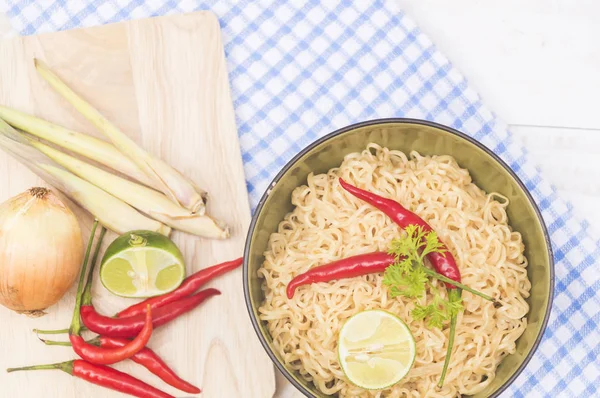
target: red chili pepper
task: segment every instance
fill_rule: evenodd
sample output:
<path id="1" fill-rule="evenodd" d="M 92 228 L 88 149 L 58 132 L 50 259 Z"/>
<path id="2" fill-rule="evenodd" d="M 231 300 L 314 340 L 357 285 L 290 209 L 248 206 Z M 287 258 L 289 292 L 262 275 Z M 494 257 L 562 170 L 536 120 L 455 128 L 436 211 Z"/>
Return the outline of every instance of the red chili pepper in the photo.
<path id="1" fill-rule="evenodd" d="M 61 370 L 71 375 L 82 379 L 94 384 L 113 390 L 141 398 L 174 398 L 173 396 L 157 389 L 127 374 L 107 366 L 94 364 L 81 360 L 74 360 L 55 364 L 31 366 L 18 368 L 8 368 L 7 372 L 31 370 Z"/>
<path id="2" fill-rule="evenodd" d="M 123 310 L 116 315 L 117 318 L 124 318 L 145 313 L 145 307 L 141 308 L 144 304 L 150 304 L 155 317 L 156 314 L 155 310 L 167 304 L 177 301 L 183 297 L 189 296 L 203 285 L 211 280 L 232 270 L 240 266 L 243 260 L 242 257 L 232 261 L 222 263 L 199 271 L 189 276 L 178 289 L 168 294 L 147 299 L 139 303 L 133 305 Z M 86 304 L 91 304 L 91 290 L 85 289 L 82 309 L 82 313 L 94 312 L 88 309 Z M 46 330 L 34 329 L 34 332 L 41 334 L 58 334 L 67 333 L 69 329 L 51 330 Z M 90 285 L 92 281 L 88 280 L 88 285 Z"/>
<path id="3" fill-rule="evenodd" d="M 114 318 L 105 316 L 96 312 L 93 306 L 82 306 L 81 311 L 81 318 L 88 329 L 103 336 L 132 338 L 137 335 L 142 329 L 144 325 L 145 314 L 124 318 Z M 169 322 L 183 314 L 192 310 L 198 306 L 207 299 L 212 296 L 222 294 L 218 289 L 210 288 L 199 292 L 191 296 L 183 298 L 159 308 L 153 313 L 152 322 L 155 328 Z"/>
<path id="4" fill-rule="evenodd" d="M 168 384 L 182 391 L 192 394 L 198 394 L 202 391 L 197 387 L 182 379 L 152 350 L 148 348 L 144 348 L 133 356 L 130 359 L 144 367 Z M 126 346 L 130 341 L 123 338 L 103 336 L 98 336 L 96 340 L 101 348 L 116 348 Z"/>
<path id="5" fill-rule="evenodd" d="M 355 277 L 372 273 L 383 272 L 389 266 L 395 262 L 395 256 L 382 252 L 377 252 L 373 253 L 364 254 L 342 259 L 325 265 L 313 268 L 306 272 L 297 276 L 290 281 L 287 287 L 287 295 L 290 300 L 299 286 L 319 282 L 327 282 L 332 280 Z"/>
<path id="6" fill-rule="evenodd" d="M 130 358 L 133 361 L 141 365 L 170 385 L 182 391 L 197 395 L 201 390 L 193 385 L 182 379 L 152 350 L 146 347 Z M 104 348 L 115 348 L 122 347 L 128 344 L 130 340 L 124 338 L 101 336 L 97 336 L 87 343 Z M 39 339 L 47 345 L 56 346 L 71 346 L 71 342 L 54 341 Z"/>
<path id="7" fill-rule="evenodd" d="M 319 282 L 327 282 L 333 280 L 360 276 L 375 273 L 384 272 L 387 267 L 395 263 L 398 259 L 393 255 L 382 252 L 373 252 L 350 257 L 317 267 L 311 269 L 305 273 L 298 275 L 294 278 L 288 284 L 287 292 L 288 298 L 292 298 L 297 288 L 303 285 Z M 494 298 L 469 287 L 459 282 L 453 281 L 428 268 L 424 268 L 426 275 L 452 284 L 456 289 L 450 290 L 450 295 L 460 290 L 465 290 L 486 300 L 493 302 L 496 307 L 498 304 Z"/>
<path id="8" fill-rule="evenodd" d="M 73 349 L 81 358 L 93 363 L 103 365 L 107 365 L 116 363 L 132 357 L 144 349 L 152 334 L 153 328 L 153 322 L 150 308 L 145 315 L 144 325 L 138 335 L 131 341 L 125 340 L 125 344 L 115 347 L 107 348 L 94 345 L 87 343 L 81 336 L 69 333 L 69 336 Z M 87 308 L 93 308 L 91 305 Z"/>
<path id="9" fill-rule="evenodd" d="M 378 195 L 356 187 L 346 182 L 341 177 L 339 180 L 340 184 L 343 188 L 354 196 L 370 204 L 383 212 L 402 228 L 405 228 L 410 225 L 419 225 L 426 233 L 433 230 L 422 218 L 408 210 L 396 201 L 382 197 Z M 438 273 L 460 283 L 461 276 L 455 260 L 448 248 L 444 244 L 443 249 L 446 250 L 444 254 L 436 252 L 430 253 L 426 256 Z M 455 289 L 456 287 L 450 284 L 446 284 L 447 289 Z"/>
<path id="10" fill-rule="evenodd" d="M 209 281 L 238 267 L 242 264 L 243 259 L 241 257 L 235 260 L 222 263 L 199 271 L 189 276 L 178 288 L 171 292 L 160 296 L 149 298 L 139 303 L 133 305 L 119 312 L 116 317 L 122 318 L 141 314 L 145 312 L 147 304 L 151 306 L 152 310 L 154 310 L 172 302 L 176 301 L 181 298 L 192 294 Z"/>
<path id="11" fill-rule="evenodd" d="M 83 284 L 88 264 L 88 260 L 98 222 L 96 219 L 93 226 L 88 243 L 85 257 L 81 272 L 72 322 L 69 331 L 69 339 L 72 343 L 73 349 L 82 359 L 100 365 L 107 365 L 116 363 L 129 358 L 144 348 L 148 342 L 152 334 L 153 328 L 151 311 L 148 307 L 148 311 L 144 317 L 143 325 L 136 334 L 130 337 L 137 336 L 123 347 L 106 349 L 89 344 L 80 336 L 81 324 L 80 316 L 82 307 L 82 302 L 86 303 L 86 308 L 93 308 L 92 304 L 91 291 L 94 267 L 98 257 L 99 251 L 106 230 L 103 226 L 101 231 L 92 260 L 85 289 L 83 289 Z"/>

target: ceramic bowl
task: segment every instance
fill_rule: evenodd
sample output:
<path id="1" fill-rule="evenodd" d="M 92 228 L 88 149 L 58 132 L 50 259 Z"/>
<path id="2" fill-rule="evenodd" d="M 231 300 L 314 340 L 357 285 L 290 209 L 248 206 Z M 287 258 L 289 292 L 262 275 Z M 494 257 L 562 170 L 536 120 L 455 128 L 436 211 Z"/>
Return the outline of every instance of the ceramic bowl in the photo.
<path id="1" fill-rule="evenodd" d="M 292 191 L 297 187 L 306 183 L 307 175 L 312 172 L 318 174 L 340 165 L 346 154 L 363 150 L 371 142 L 407 153 L 414 149 L 423 155 L 445 154 L 453 156 L 461 167 L 468 169 L 475 183 L 487 192 L 498 192 L 509 198 L 510 202 L 507 211 L 511 227 L 522 234 L 525 247 L 525 254 L 529 262 L 528 275 L 532 283 L 531 294 L 527 301 L 530 305 L 527 328 L 517 342 L 516 352 L 506 357 L 499 366 L 494 381 L 474 397 L 496 397 L 511 384 L 529 362 L 540 342 L 549 317 L 554 287 L 554 268 L 552 252 L 548 234 L 539 210 L 525 186 L 507 164 L 485 146 L 466 135 L 448 127 L 426 121 L 405 119 L 384 119 L 360 123 L 340 129 L 312 143 L 297 155 L 278 173 L 260 201 L 252 219 L 245 246 L 243 271 L 245 298 L 251 321 L 264 348 L 276 366 L 298 390 L 308 397 L 325 397 L 312 384 L 303 380 L 298 374 L 287 368 L 274 348 L 265 322 L 259 321 L 258 308 L 265 298 L 256 272 L 262 265 L 270 234 L 276 231 L 278 224 L 292 208 L 290 200 Z"/>

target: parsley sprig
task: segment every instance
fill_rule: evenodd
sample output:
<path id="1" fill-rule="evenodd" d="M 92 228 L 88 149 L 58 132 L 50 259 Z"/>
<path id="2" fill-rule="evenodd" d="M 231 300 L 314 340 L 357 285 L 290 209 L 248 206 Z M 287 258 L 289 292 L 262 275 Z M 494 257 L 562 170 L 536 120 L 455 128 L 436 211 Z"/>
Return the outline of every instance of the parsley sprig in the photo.
<path id="1" fill-rule="evenodd" d="M 443 244 L 439 240 L 435 232 L 425 232 L 421 226 L 409 225 L 405 230 L 406 234 L 404 238 L 393 240 L 390 247 L 389 253 L 395 256 L 397 260 L 395 264 L 387 268 L 384 277 L 384 283 L 391 287 L 391 293 L 393 297 L 400 296 L 415 298 L 421 297 L 425 292 L 428 279 L 423 262 L 426 255 L 433 252 L 445 252 Z"/>
<path id="2" fill-rule="evenodd" d="M 441 295 L 439 290 L 432 285 L 429 279 L 431 277 L 448 283 L 491 301 L 495 301 L 493 298 L 446 277 L 425 266 L 424 259 L 426 255 L 433 252 L 444 253 L 446 249 L 434 231 L 425 231 L 421 226 L 409 225 L 405 230 L 404 237 L 392 241 L 389 252 L 396 257 L 397 261 L 385 270 L 383 283 L 388 286 L 392 297 L 400 296 L 420 299 L 425 298 L 428 286 L 433 295 L 432 299 L 424 304 L 417 304 L 411 313 L 414 320 L 427 320 L 428 327 L 442 328 L 445 321 L 449 320 L 459 312 L 463 310 L 462 300 L 448 300 Z"/>
<path id="3" fill-rule="evenodd" d="M 442 328 L 445 321 L 449 320 L 463 310 L 462 299 L 454 301 L 443 298 L 439 293 L 437 289 L 432 289 L 434 295 L 432 301 L 426 305 L 416 305 L 412 312 L 412 318 L 418 321 L 427 318 L 427 326 L 431 328 Z"/>

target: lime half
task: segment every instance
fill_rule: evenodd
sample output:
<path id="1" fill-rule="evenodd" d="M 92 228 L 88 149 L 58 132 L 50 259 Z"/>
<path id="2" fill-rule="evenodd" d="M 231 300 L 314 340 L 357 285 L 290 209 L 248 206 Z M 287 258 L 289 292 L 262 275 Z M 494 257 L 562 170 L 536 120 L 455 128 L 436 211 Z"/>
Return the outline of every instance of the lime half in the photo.
<path id="1" fill-rule="evenodd" d="M 185 277 L 185 268 L 182 254 L 175 244 L 167 237 L 159 233 L 148 231 L 138 230 L 123 234 L 110 244 L 102 260 L 100 271 L 100 278 L 103 285 L 112 293 L 123 297 L 142 298 L 154 296 L 169 292 L 177 288 L 182 282 Z"/>
<path id="2" fill-rule="evenodd" d="M 414 339 L 407 325 L 398 317 L 386 311 L 380 310 L 368 310 L 359 313 L 348 319 L 341 329 L 339 339 L 339 358 L 342 369 L 350 382 L 364 389 L 383 389 L 399 382 L 410 370 L 414 362 L 416 354 L 416 347 Z"/>

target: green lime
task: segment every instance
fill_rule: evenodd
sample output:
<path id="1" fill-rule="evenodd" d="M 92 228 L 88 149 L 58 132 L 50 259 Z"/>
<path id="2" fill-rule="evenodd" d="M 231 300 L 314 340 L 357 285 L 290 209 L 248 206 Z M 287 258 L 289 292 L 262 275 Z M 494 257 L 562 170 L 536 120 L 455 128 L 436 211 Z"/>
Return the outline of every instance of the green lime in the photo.
<path id="1" fill-rule="evenodd" d="M 178 287 L 185 278 L 185 268 L 182 254 L 175 244 L 166 236 L 152 231 L 136 230 L 123 234 L 110 244 L 102 260 L 100 271 L 100 279 L 105 288 L 114 294 L 125 297 L 142 298 L 155 296 L 170 292 Z"/>
<path id="2" fill-rule="evenodd" d="M 416 356 L 416 347 L 414 339 L 407 325 L 398 317 L 386 311 L 380 310 L 368 310 L 359 313 L 348 319 L 341 329 L 338 344 L 340 364 L 349 381 L 358 386 L 365 389 L 383 389 L 397 383 L 406 376 L 413 364 Z"/>

